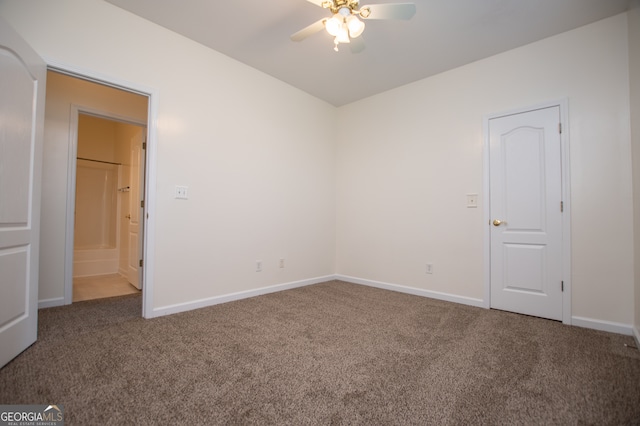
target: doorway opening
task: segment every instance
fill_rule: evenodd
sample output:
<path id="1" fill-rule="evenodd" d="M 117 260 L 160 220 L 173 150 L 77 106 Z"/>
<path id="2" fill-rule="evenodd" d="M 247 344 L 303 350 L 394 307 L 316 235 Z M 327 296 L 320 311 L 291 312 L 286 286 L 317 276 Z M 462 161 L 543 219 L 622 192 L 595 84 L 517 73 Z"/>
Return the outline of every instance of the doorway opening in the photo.
<path id="1" fill-rule="evenodd" d="M 144 230 L 140 220 L 140 213 L 144 183 L 144 138 L 146 126 L 108 117 L 78 112 L 74 228 L 73 273 L 73 302 L 138 293 L 142 290 L 141 269 L 139 263 Z"/>
<path id="2" fill-rule="evenodd" d="M 66 220 L 64 235 L 64 304 L 91 298 L 110 297 L 121 293 L 118 287 L 128 292 L 142 293 L 142 316 L 148 317 L 152 286 L 147 272 L 148 262 L 142 260 L 147 256 L 152 259 L 146 248 L 152 233 L 149 223 L 148 198 L 148 187 L 154 175 L 154 167 L 148 164 L 154 157 L 146 155 L 147 142 L 154 131 L 148 124 L 156 106 L 152 101 L 154 91 L 139 87 L 130 88 L 88 73 L 50 65 L 47 72 L 47 116 L 51 123 L 49 128 L 68 138 L 67 158 L 48 158 L 49 167 L 62 167 L 62 160 L 66 160 L 66 199 L 50 202 L 64 208 Z M 78 285 L 82 285 L 90 293 L 78 294 Z M 51 136 L 60 141 L 60 135 Z"/>

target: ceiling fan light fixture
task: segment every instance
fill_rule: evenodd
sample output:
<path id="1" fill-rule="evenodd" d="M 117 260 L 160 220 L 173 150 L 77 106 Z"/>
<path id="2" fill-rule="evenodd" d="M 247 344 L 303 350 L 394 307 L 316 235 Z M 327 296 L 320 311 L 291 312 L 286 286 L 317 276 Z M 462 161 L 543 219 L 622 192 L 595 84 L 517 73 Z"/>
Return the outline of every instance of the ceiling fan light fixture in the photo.
<path id="1" fill-rule="evenodd" d="M 338 51 L 339 43 L 351 43 L 351 39 L 354 40 L 350 50 L 354 53 L 359 53 L 365 48 L 362 39 L 358 39 L 365 29 L 365 23 L 366 19 L 385 20 L 409 20 L 416 14 L 416 5 L 412 3 L 380 3 L 359 7 L 359 0 L 307 0 L 330 11 L 331 15 L 319 20 L 314 23 L 291 35 L 291 40 L 297 42 L 301 41 L 324 28 L 334 38 L 334 50 Z"/>
<path id="2" fill-rule="evenodd" d="M 340 30 L 336 37 L 336 41 L 339 43 L 350 43 L 349 33 L 347 27 L 343 26 Z"/>
<path id="3" fill-rule="evenodd" d="M 325 26 L 328 33 L 333 36 L 338 36 L 339 33 L 343 25 L 344 18 L 338 14 L 335 14 L 333 17 L 326 21 Z"/>
<path id="4" fill-rule="evenodd" d="M 359 13 L 361 17 L 366 19 L 367 18 L 371 15 L 371 11 L 370 7 L 366 6 L 359 11 Z"/>
<path id="5" fill-rule="evenodd" d="M 356 15 L 350 15 L 346 20 L 347 25 L 349 32 L 350 38 L 355 38 L 361 35 L 365 28 L 365 23 L 359 20 Z"/>

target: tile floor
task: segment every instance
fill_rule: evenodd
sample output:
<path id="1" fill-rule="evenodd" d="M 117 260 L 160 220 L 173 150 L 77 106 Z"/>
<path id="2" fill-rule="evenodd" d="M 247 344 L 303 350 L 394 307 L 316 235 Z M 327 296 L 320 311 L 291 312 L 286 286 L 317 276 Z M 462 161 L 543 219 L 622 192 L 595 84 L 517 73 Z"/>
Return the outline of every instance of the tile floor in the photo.
<path id="1" fill-rule="evenodd" d="M 131 294 L 141 292 L 129 283 L 125 278 L 118 274 L 107 275 L 86 277 L 78 277 L 73 279 L 73 302 Z"/>

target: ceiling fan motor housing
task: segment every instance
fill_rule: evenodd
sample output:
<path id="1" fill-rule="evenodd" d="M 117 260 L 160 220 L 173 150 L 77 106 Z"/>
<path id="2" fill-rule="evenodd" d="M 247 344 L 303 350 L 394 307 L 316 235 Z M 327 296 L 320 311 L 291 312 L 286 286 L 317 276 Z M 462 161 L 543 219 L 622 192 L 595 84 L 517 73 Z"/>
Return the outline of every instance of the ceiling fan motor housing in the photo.
<path id="1" fill-rule="evenodd" d="M 323 3 L 323 7 L 330 9 L 333 14 L 339 13 L 342 9 L 347 9 L 350 15 L 353 11 L 357 11 L 359 4 L 357 0 L 333 0 L 331 1 L 326 1 Z"/>

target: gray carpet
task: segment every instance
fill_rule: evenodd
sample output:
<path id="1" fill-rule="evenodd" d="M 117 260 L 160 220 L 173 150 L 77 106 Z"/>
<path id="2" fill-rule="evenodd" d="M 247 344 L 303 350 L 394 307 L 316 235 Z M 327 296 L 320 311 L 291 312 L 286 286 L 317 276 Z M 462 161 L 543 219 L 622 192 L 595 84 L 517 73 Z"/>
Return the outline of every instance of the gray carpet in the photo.
<path id="1" fill-rule="evenodd" d="M 292 424 L 488 424 L 640 424 L 640 352 L 624 345 L 634 345 L 631 337 L 566 326 L 556 322 L 508 313 L 471 307 L 335 281 L 150 320 L 140 318 L 141 300 L 138 295 L 84 302 L 39 311 L 39 341 L 0 371 L 0 404 L 63 404 L 66 424 Z"/>

